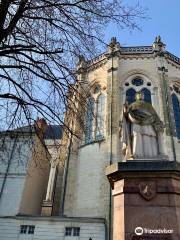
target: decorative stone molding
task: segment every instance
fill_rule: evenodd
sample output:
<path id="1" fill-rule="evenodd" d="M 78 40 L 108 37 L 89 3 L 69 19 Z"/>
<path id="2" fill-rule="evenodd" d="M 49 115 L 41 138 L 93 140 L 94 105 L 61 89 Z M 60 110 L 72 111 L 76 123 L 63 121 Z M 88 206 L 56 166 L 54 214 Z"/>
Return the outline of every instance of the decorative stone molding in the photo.
<path id="1" fill-rule="evenodd" d="M 154 50 L 152 46 L 142 46 L 138 47 L 121 47 L 120 49 L 120 53 L 123 54 L 130 54 L 145 53 L 153 53 Z"/>
<path id="2" fill-rule="evenodd" d="M 166 59 L 172 63 L 176 64 L 176 66 L 180 65 L 180 58 L 177 57 L 171 53 L 167 51 L 163 50 L 158 50 L 154 45 L 152 46 L 142 46 L 126 47 L 122 47 L 118 44 L 120 43 L 116 43 L 117 47 L 116 45 L 114 53 L 115 54 L 121 58 L 129 59 L 138 58 L 143 58 L 141 59 L 148 58 L 155 58 L 157 55 L 159 51 L 164 55 Z M 109 55 L 108 51 L 106 52 L 101 54 L 91 60 L 86 62 L 87 63 L 87 67 L 88 69 L 97 64 L 107 59 Z M 162 46 L 161 47 L 165 46 L 165 44 L 161 43 Z M 158 42 L 156 45 L 159 44 Z"/>
<path id="3" fill-rule="evenodd" d="M 138 75 L 141 77 L 143 77 L 141 78 L 146 80 L 144 81 L 148 81 L 152 82 L 153 86 L 156 87 L 155 85 L 156 85 L 152 78 L 151 79 L 151 74 L 147 71 L 146 71 L 143 69 L 134 69 L 132 70 L 131 70 L 124 74 L 121 79 L 121 83 L 124 84 L 129 78 L 133 78 L 132 79 Z"/>
<path id="4" fill-rule="evenodd" d="M 166 50 L 165 57 L 166 57 L 174 62 L 178 64 L 180 64 L 180 58 L 179 58 L 167 51 Z"/>

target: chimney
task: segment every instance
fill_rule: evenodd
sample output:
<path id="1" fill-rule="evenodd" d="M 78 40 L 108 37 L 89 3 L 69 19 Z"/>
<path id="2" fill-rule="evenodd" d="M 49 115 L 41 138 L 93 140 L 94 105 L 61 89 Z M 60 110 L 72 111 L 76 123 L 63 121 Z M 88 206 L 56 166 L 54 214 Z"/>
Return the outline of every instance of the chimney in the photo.
<path id="1" fill-rule="evenodd" d="M 39 137 L 43 138 L 44 135 L 48 125 L 47 124 L 46 120 L 43 118 L 37 118 L 37 120 L 35 122 L 35 128 L 37 133 Z"/>

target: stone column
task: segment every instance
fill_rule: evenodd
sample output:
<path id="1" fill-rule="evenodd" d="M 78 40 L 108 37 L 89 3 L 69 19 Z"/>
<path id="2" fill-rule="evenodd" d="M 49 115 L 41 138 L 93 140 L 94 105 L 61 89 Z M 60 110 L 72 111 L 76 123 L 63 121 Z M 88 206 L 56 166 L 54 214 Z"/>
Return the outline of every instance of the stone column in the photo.
<path id="1" fill-rule="evenodd" d="M 107 54 L 106 54 L 108 62 L 107 63 L 108 68 L 107 75 L 107 79 L 108 105 L 108 109 L 107 107 L 108 113 L 108 140 L 110 144 L 109 145 L 109 152 L 111 160 L 111 162 L 117 162 L 119 157 L 119 114 L 120 116 L 119 107 L 119 78 L 118 80 L 119 74 L 119 53 L 120 45 L 116 40 L 116 38 L 112 38 L 108 48 Z"/>
<path id="2" fill-rule="evenodd" d="M 54 183 L 56 172 L 56 166 L 55 164 L 51 164 L 50 172 L 49 177 L 48 185 L 47 190 L 46 197 L 45 201 L 52 201 L 53 195 Z"/>
<path id="3" fill-rule="evenodd" d="M 46 197 L 44 201 L 43 202 L 41 215 L 46 216 L 50 216 L 52 215 L 53 201 L 53 197 L 54 189 L 56 174 L 56 163 L 52 161 L 51 164 L 51 166 L 49 176 L 48 184 L 47 188 Z"/>
<path id="4" fill-rule="evenodd" d="M 175 162 L 163 161 L 157 161 L 156 162 L 140 161 L 119 162 L 108 167 L 106 173 L 112 188 L 113 204 L 113 240 L 176 240 L 180 239 L 180 187 L 179 189 L 180 181 L 180 164 Z"/>

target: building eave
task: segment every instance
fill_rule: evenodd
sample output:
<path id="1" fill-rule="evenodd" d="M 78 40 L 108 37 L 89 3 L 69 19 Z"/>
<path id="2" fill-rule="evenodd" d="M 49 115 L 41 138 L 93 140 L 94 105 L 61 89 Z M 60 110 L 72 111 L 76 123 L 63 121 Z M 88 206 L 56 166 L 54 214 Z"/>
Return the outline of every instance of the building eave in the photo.
<path id="1" fill-rule="evenodd" d="M 14 216 L 0 216 L 0 219 L 10 219 L 21 220 L 38 221 L 43 221 L 60 222 L 78 222 L 95 223 L 101 223 L 105 224 L 105 219 L 103 218 L 84 217 L 70 217 L 62 216 L 64 217 L 58 216 L 52 216 L 46 217 L 37 215 L 33 216 L 27 215 L 18 215 Z"/>
<path id="2" fill-rule="evenodd" d="M 131 58 L 138 57 L 145 57 L 143 58 L 152 57 L 150 56 L 155 57 L 159 55 L 159 52 L 154 49 L 153 46 L 132 46 L 128 47 L 121 47 L 115 52 L 117 56 L 120 56 L 121 58 L 125 57 L 133 57 Z M 108 57 L 107 58 L 108 53 L 106 52 L 104 52 L 91 60 L 87 61 L 86 69 L 88 70 L 97 67 L 95 66 L 105 62 L 106 61 Z M 170 60 L 173 63 L 180 67 L 180 58 L 167 51 L 164 51 L 163 53 L 166 59 Z"/>

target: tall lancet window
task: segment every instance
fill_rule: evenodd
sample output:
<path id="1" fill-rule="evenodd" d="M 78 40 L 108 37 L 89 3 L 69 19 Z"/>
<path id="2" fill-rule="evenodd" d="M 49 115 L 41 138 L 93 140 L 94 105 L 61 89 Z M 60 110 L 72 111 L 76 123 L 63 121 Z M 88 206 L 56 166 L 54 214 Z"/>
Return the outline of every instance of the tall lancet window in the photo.
<path id="1" fill-rule="evenodd" d="M 97 106 L 96 123 L 96 140 L 99 140 L 103 138 L 104 137 L 104 133 L 105 117 L 105 96 L 102 94 L 100 94 L 97 99 Z"/>
<path id="2" fill-rule="evenodd" d="M 148 88 L 144 88 L 140 91 L 144 93 L 144 101 L 150 103 L 151 103 L 151 94 L 150 90 L 146 89 Z"/>
<path id="3" fill-rule="evenodd" d="M 92 141 L 93 139 L 93 127 L 94 113 L 94 109 L 95 103 L 93 98 L 89 98 L 87 105 L 86 123 L 85 136 L 85 143 L 88 143 Z"/>
<path id="4" fill-rule="evenodd" d="M 172 95 L 172 100 L 174 113 L 176 128 L 176 130 L 177 137 L 180 141 L 180 103 L 176 94 L 174 92 Z"/>
<path id="5" fill-rule="evenodd" d="M 128 102 L 128 104 L 130 104 L 134 102 L 135 101 L 135 97 L 136 91 L 132 88 L 131 88 L 127 90 L 126 93 L 126 98 Z"/>
<path id="6" fill-rule="evenodd" d="M 136 91 L 132 88 L 131 88 L 127 90 L 126 93 L 126 98 L 128 102 L 128 104 L 130 104 L 134 102 L 135 101 L 135 97 Z M 144 96 L 144 101 L 150 103 L 151 103 L 151 94 L 150 90 L 146 89 L 148 88 L 144 88 L 139 91 L 142 92 L 143 92 Z"/>

